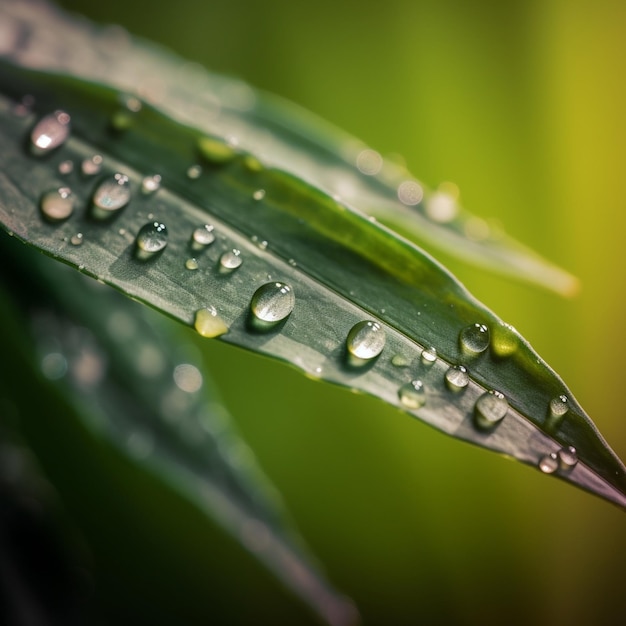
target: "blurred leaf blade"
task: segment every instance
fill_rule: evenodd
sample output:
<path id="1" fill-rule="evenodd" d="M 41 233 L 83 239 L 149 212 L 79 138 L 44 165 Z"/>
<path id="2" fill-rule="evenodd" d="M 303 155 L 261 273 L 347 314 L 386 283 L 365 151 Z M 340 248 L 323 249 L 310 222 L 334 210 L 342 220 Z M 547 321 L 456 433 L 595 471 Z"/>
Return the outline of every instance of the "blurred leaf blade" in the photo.
<path id="1" fill-rule="evenodd" d="M 470 296 L 436 261 L 353 206 L 328 195 L 327 190 L 269 164 L 290 160 L 293 148 L 271 143 L 271 154 L 251 152 L 191 124 L 184 124 L 168 110 L 204 80 L 201 70 L 192 69 L 197 81 L 174 82 L 178 97 L 166 106 L 145 104 L 131 116 L 115 85 L 100 84 L 4 65 L 4 85 L 14 98 L 31 92 L 41 109 L 71 108 L 74 132 L 58 154 L 39 161 L 20 152 L 4 161 L 5 193 L 3 219 L 6 228 L 51 254 L 190 325 L 197 309 L 215 306 L 229 331 L 222 339 L 289 362 L 315 377 L 368 392 L 455 436 L 515 457 L 625 506 L 626 470 L 560 379 L 517 333 Z M 77 163 L 95 152 L 105 155 L 105 173 L 124 171 L 137 191 L 143 174 L 162 171 L 165 183 L 153 198 L 135 192 L 131 205 L 117 222 L 119 238 L 106 223 L 94 219 L 89 205 L 97 183 L 75 174 L 70 178 L 83 212 L 54 227 L 41 221 L 37 207 L 39 193 L 69 180 L 50 170 L 48 161 L 58 168 L 61 155 Z M 296 294 L 296 307 L 285 323 L 263 333 L 251 327 L 250 301 L 258 285 L 274 279 L 289 282 Z M 354 324 L 374 317 L 388 336 L 384 355 L 372 367 L 352 368 L 346 362 L 345 338 Z M 156 209 L 167 221 L 171 236 L 165 253 L 145 264 L 136 259 L 135 237 Z M 493 388 L 508 397 L 507 420 L 487 433 L 476 427 L 476 402 Z M 208 219 L 215 228 L 219 241 L 200 256 L 201 272 L 188 272 L 184 262 L 190 254 L 189 233 Z M 37 119 L 27 110 L 20 121 L 7 101 L 4 129 L 8 144 L 22 144 Z M 460 338 L 466 329 L 485 324 L 492 339 L 481 351 L 466 350 Z M 454 393 L 444 381 L 449 366 L 466 365 L 471 377 L 462 393 Z M 425 387 L 425 405 L 408 408 L 399 390 L 418 377 Z M 230 249 L 237 249 L 245 263 L 234 272 L 221 272 L 221 256 Z M 552 463 L 569 446 L 576 447 L 581 462 L 574 467 Z M 306 162 L 319 162 L 319 150 L 304 139 L 299 147 Z M 561 396 L 567 396 L 567 411 L 552 419 L 550 405 Z M 419 356 L 433 345 L 439 354 L 434 365 Z M 216 94 L 230 86 L 241 94 L 242 85 L 219 79 Z M 123 128 L 110 126 L 118 111 L 130 118 Z M 80 248 L 67 245 L 79 228 L 85 236 Z M 27 168 L 42 184 L 36 189 L 21 174 Z M 96 76 L 115 58 L 97 58 Z M 192 180 L 185 173 L 188 167 L 199 167 Z M 394 356 L 406 363 L 398 368 Z"/>

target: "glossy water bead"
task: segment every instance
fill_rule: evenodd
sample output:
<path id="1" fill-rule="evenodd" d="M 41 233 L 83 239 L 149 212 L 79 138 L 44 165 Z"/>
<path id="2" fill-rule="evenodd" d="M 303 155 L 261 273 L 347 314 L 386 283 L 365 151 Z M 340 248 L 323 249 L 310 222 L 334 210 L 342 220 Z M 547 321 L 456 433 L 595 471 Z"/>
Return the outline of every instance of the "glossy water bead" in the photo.
<path id="1" fill-rule="evenodd" d="M 368 320 L 359 322 L 352 327 L 347 336 L 346 345 L 349 354 L 361 360 L 369 360 L 378 356 L 382 351 L 385 345 L 386 340 L 385 331 L 378 322 Z"/>
<path id="2" fill-rule="evenodd" d="M 33 154 L 40 155 L 45 154 L 61 146 L 68 139 L 70 132 L 70 123 L 71 119 L 69 114 L 62 110 L 58 110 L 53 113 L 47 115 L 40 119 L 33 129 L 30 136 L 31 146 L 31 150 Z"/>
<path id="3" fill-rule="evenodd" d="M 505 416 L 508 411 L 509 406 L 507 400 L 501 392 L 492 390 L 479 397 L 475 405 L 475 423 L 481 429 L 487 430 L 495 427 Z"/>
<path id="4" fill-rule="evenodd" d="M 295 305 L 295 295 L 290 285 L 280 282 L 270 282 L 263 285 L 257 289 L 252 297 L 250 305 L 251 311 L 255 317 L 261 321 L 271 323 L 279 322 L 287 317 L 292 312 Z"/>
<path id="5" fill-rule="evenodd" d="M 398 394 L 401 404 L 407 408 L 415 410 L 424 405 L 426 401 L 426 395 L 422 381 L 418 380 L 414 380 L 407 383 L 400 387 Z"/>
<path id="6" fill-rule="evenodd" d="M 139 231 L 136 238 L 137 248 L 143 252 L 151 255 L 161 251 L 165 248 L 168 242 L 168 236 L 167 227 L 162 223 L 156 221 L 145 224 Z"/>
<path id="7" fill-rule="evenodd" d="M 488 348 L 490 341 L 490 335 L 489 328 L 484 324 L 476 323 L 467 327 L 466 327 L 460 332 L 459 339 L 461 347 L 464 351 L 473 354 L 478 354 L 483 352 Z"/>

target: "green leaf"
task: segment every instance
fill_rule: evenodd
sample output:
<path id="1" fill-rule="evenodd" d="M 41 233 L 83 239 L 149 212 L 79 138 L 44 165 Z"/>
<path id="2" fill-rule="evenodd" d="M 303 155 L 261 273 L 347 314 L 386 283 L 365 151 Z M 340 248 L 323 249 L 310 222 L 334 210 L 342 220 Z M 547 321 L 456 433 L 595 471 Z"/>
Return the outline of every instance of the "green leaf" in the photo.
<path id="1" fill-rule="evenodd" d="M 25 241 L 191 326 L 197 311 L 210 307 L 222 321 L 204 332 L 232 343 L 290 362 L 309 375 L 375 395 L 450 434 L 513 457 L 580 486 L 622 506 L 626 506 L 626 470 L 564 384 L 516 331 L 475 300 L 445 269 L 415 245 L 371 218 L 370 184 L 390 199 L 389 187 L 348 167 L 335 142 L 311 141 L 317 130 L 301 131 L 301 116 L 288 117 L 284 109 L 262 101 L 247 86 L 210 76 L 117 36 L 69 23 L 53 14 L 42 17 L 28 15 L 21 27 L 20 46 L 8 46 L 14 57 L 2 66 L 2 85 L 7 97 L 0 122 L 4 145 L 15 147 L 2 154 L 1 219 L 6 229 Z M 249 307 L 259 287 L 278 281 L 289 286 L 296 299 L 292 314 L 273 326 L 259 323 Z M 37 121 L 59 109 L 72 117 L 72 135 L 54 152 L 26 149 Z M 129 178 L 132 201 L 110 220 L 93 205 L 103 180 L 117 172 Z M 49 224 L 40 213 L 41 195 L 69 184 L 73 191 L 76 209 L 64 222 Z M 369 321 L 372 335 L 387 337 L 382 355 L 357 362 L 346 345 L 358 326 Z M 170 230 L 167 248 L 147 260 L 134 241 L 144 226 L 156 220 Z M 97 153 L 104 159 L 100 178 L 61 174 L 58 167 L 67 160 L 77 164 Z M 198 271 L 187 269 L 186 262 L 195 253 L 191 233 L 206 223 L 213 225 L 217 240 L 197 256 Z M 153 195 L 140 192 L 143 178 L 151 173 L 163 176 L 161 188 Z M 445 232 L 444 240 L 463 230 L 461 221 L 429 225 L 430 232 Z M 389 223 L 407 222 L 397 203 L 379 208 Z M 464 366 L 470 378 L 461 386 L 446 382 L 449 369 Z M 341 186 L 366 186 L 368 191 L 331 196 L 333 178 Z M 227 271 L 221 258 L 236 248 L 242 266 Z M 54 42 L 33 37 L 57 18 Z M 26 93 L 35 97 L 36 112 L 15 105 Z M 493 255 L 495 249 L 485 242 L 481 255 Z M 89 40 L 84 56 L 74 51 Z M 70 243 L 80 231 L 83 245 Z M 436 359 L 428 359 L 430 347 L 436 348 Z"/>

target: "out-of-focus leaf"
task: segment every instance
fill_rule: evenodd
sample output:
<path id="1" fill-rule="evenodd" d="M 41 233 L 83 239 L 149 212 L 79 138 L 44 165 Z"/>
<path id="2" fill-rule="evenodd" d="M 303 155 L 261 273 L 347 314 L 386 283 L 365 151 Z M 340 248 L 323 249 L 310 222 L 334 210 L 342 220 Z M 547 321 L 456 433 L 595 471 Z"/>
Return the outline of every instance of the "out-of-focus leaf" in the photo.
<path id="1" fill-rule="evenodd" d="M 198 324 L 201 332 L 292 363 L 314 377 L 373 394 L 452 435 L 511 456 L 625 506 L 626 470 L 566 387 L 517 332 L 476 301 L 444 268 L 414 245 L 351 204 L 330 196 L 322 175 L 306 176 L 301 171 L 318 171 L 351 182 L 340 157 L 331 158 L 300 133 L 282 133 L 262 116 L 254 117 L 256 95 L 240 83 L 210 78 L 199 69 L 172 71 L 178 62 L 135 44 L 117 31 L 94 32 L 61 19 L 53 38 L 33 38 L 40 30 L 39 17 L 27 16 L 2 68 L 3 101 L 0 130 L 6 149 L 1 158 L 0 218 L 7 230 L 23 240 L 189 325 L 200 310 L 211 325 Z M 39 124 L 56 111 L 71 117 L 72 133 L 53 151 L 32 144 L 47 136 Z M 45 220 L 45 193 L 71 186 L 74 211 L 63 220 Z M 254 313 L 259 288 L 281 290 L 271 306 L 285 306 L 275 324 L 262 323 Z M 154 221 L 169 229 L 167 248 L 148 256 L 137 242 Z M 118 196 L 110 190 L 102 196 L 102 184 L 113 185 L 115 172 L 130 202 L 113 217 L 102 217 Z M 200 252 L 191 234 L 208 222 L 216 240 Z M 236 125 L 233 100 L 221 101 L 223 93 L 236 92 L 240 109 L 248 110 L 249 123 Z M 221 125 L 236 137 L 226 142 L 222 133 L 207 134 L 203 120 L 210 109 L 214 115 L 212 130 Z M 160 190 L 149 194 L 145 175 L 162 175 Z M 83 59 L 75 61 L 86 32 L 95 37 Z M 88 175 L 94 153 L 104 160 L 97 178 Z M 380 356 L 367 342 L 384 337 L 387 341 Z M 293 125 L 282 108 L 275 114 L 288 129 Z M 22 99 L 26 93 L 35 98 L 34 110 Z M 250 141 L 248 135 L 267 137 L 267 142 Z M 66 207 L 69 195 L 63 190 L 61 208 Z M 289 286 L 287 296 L 275 282 Z"/>
<path id="2" fill-rule="evenodd" d="M 13 269 L 2 274 L 3 330 L 12 333 L 2 341 L 11 357 L 2 359 L 2 388 L 5 393 L 22 379 L 39 383 L 38 393 L 61 393 L 73 416 L 97 439 L 111 445 L 188 500 L 243 545 L 328 624 L 353 624 L 357 616 L 352 604 L 330 586 L 287 519 L 278 495 L 263 475 L 247 445 L 241 440 L 209 379 L 199 370 L 194 348 L 156 313 L 131 301 L 116 292 L 11 241 L 4 240 L 0 256 L 3 266 Z M 41 416 L 29 416 L 28 432 L 33 430 Z M 13 311 L 19 312 L 13 329 L 6 321 Z M 55 438 L 49 444 L 62 451 L 66 444 Z M 17 412 L 22 411 L 20 395 L 13 399 Z M 58 414 L 55 419 L 69 419 Z"/>

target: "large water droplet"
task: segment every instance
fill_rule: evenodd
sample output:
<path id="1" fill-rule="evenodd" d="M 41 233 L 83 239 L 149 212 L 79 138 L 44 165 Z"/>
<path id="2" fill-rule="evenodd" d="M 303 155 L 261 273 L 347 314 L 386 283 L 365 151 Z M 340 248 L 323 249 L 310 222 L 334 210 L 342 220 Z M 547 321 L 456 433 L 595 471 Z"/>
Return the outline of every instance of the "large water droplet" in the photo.
<path id="1" fill-rule="evenodd" d="M 146 224 L 142 226 L 137 235 L 136 240 L 137 247 L 140 258 L 147 258 L 146 255 L 151 256 L 161 251 L 166 247 L 168 240 L 168 236 L 167 227 L 162 223 L 155 221 Z"/>
<path id="2" fill-rule="evenodd" d="M 107 178 L 99 184 L 94 193 L 93 198 L 93 205 L 96 210 L 95 216 L 101 219 L 108 217 L 126 206 L 130 200 L 131 196 L 130 185 L 128 177 L 120 173 L 116 173 L 114 176 Z"/>
<path id="3" fill-rule="evenodd" d="M 417 409 L 424 405 L 426 401 L 426 395 L 422 381 L 418 380 L 414 380 L 401 386 L 398 392 L 399 399 L 403 406 L 410 409 Z"/>
<path id="4" fill-rule="evenodd" d="M 231 271 L 240 267 L 243 261 L 241 257 L 241 252 L 237 249 L 233 249 L 222 254 L 219 261 L 220 265 L 220 269 L 223 271 Z"/>
<path id="5" fill-rule="evenodd" d="M 213 338 L 220 336 L 228 332 L 228 328 L 225 322 L 218 314 L 214 306 L 210 306 L 198 310 L 195 315 L 194 327 L 199 334 L 204 337 Z"/>
<path id="6" fill-rule="evenodd" d="M 186 173 L 188 178 L 189 178 L 193 180 L 197 179 L 201 176 L 202 172 L 202 169 L 200 165 L 194 164 L 196 165 L 193 165 L 188 168 Z"/>
<path id="7" fill-rule="evenodd" d="M 45 218 L 50 221 L 55 222 L 61 221 L 67 219 L 73 213 L 74 207 L 74 197 L 69 187 L 61 187 L 61 188 L 44 193 L 41 198 L 40 205 L 41 210 Z"/>
<path id="8" fill-rule="evenodd" d="M 554 473 L 558 468 L 559 464 L 557 454 L 553 453 L 550 453 L 541 458 L 539 462 L 539 468 L 543 473 L 550 474 Z"/>
<path id="9" fill-rule="evenodd" d="M 437 351 L 434 347 L 430 347 L 424 349 L 421 354 L 421 358 L 422 362 L 426 365 L 431 365 L 436 361 L 437 357 Z"/>
<path id="10" fill-rule="evenodd" d="M 72 235 L 70 239 L 70 243 L 74 246 L 78 246 L 82 245 L 84 241 L 84 237 L 82 233 L 79 232 Z"/>
<path id="11" fill-rule="evenodd" d="M 482 429 L 490 429 L 496 426 L 505 416 L 508 410 L 509 406 L 507 401 L 503 394 L 497 391 L 493 390 L 481 395 L 475 404 L 475 421 L 477 426 Z"/>
<path id="12" fill-rule="evenodd" d="M 215 234 L 213 233 L 214 227 L 211 225 L 207 224 L 203 226 L 195 229 L 192 234 L 191 242 L 193 250 L 200 250 L 211 244 L 215 241 Z"/>
<path id="13" fill-rule="evenodd" d="M 576 449 L 572 446 L 568 446 L 568 447 L 560 449 L 557 454 L 559 462 L 561 469 L 566 470 L 570 470 L 575 467 L 578 462 L 578 458 Z"/>
<path id="14" fill-rule="evenodd" d="M 465 352 L 472 354 L 478 354 L 483 352 L 488 348 L 490 341 L 490 335 L 489 328 L 484 324 L 476 323 L 465 328 L 460 332 L 459 339 L 461 347 Z"/>
<path id="15" fill-rule="evenodd" d="M 292 311 L 295 305 L 295 295 L 290 285 L 280 282 L 270 282 L 263 285 L 256 290 L 251 300 L 250 307 L 253 314 L 259 321 L 270 323 L 276 323 L 285 319 Z"/>
<path id="16" fill-rule="evenodd" d="M 40 155 L 47 153 L 62 145 L 67 139 L 70 133 L 70 115 L 63 111 L 59 110 L 45 116 L 36 124 L 31 133 L 31 150 L 33 154 Z"/>
<path id="17" fill-rule="evenodd" d="M 386 339 L 385 331 L 378 322 L 372 321 L 361 321 L 353 326 L 347 335 L 346 346 L 349 354 L 361 360 L 370 360 L 378 356 L 382 351 L 385 345 Z"/>
<path id="18" fill-rule="evenodd" d="M 453 391 L 459 391 L 467 387 L 469 383 L 469 376 L 466 368 L 462 364 L 457 366 L 453 366 L 448 369 L 445 374 L 445 380 L 448 388 Z"/>

